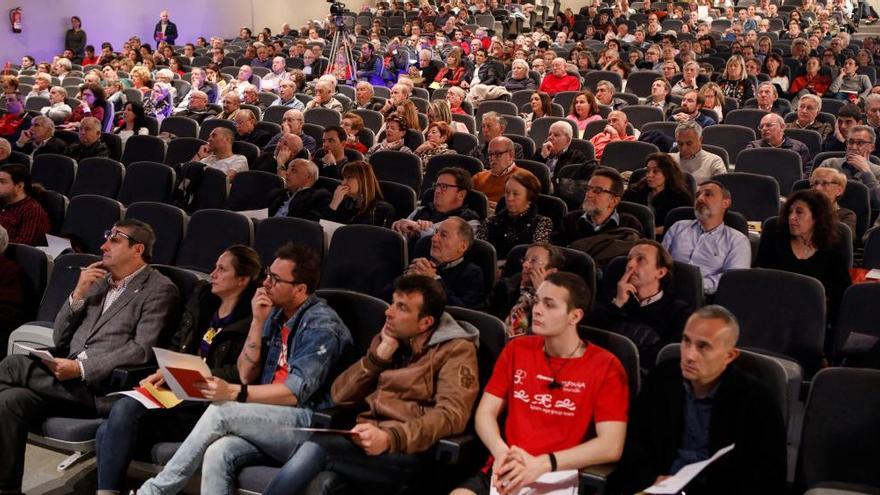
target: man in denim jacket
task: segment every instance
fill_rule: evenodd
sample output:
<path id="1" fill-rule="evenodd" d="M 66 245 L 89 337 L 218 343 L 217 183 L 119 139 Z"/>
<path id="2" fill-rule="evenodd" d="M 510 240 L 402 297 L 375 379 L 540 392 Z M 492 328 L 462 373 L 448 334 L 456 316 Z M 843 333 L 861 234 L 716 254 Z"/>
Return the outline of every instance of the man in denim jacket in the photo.
<path id="1" fill-rule="evenodd" d="M 294 428 L 310 426 L 313 409 L 330 405 L 329 386 L 338 371 L 339 359 L 352 343 L 350 332 L 334 310 L 323 300 L 312 294 L 317 285 L 320 265 L 316 255 L 304 247 L 289 244 L 278 250 L 261 288 L 257 290 L 252 303 L 253 317 L 248 337 L 238 361 L 242 385 L 230 384 L 216 377 L 209 378 L 199 391 L 215 403 L 208 408 L 192 431 L 162 471 L 139 489 L 138 494 L 167 494 L 179 492 L 194 473 L 201 467 L 201 493 L 232 493 L 237 471 L 243 465 L 265 462 L 268 458 L 282 463 L 289 458 L 296 447 L 307 438 Z"/>

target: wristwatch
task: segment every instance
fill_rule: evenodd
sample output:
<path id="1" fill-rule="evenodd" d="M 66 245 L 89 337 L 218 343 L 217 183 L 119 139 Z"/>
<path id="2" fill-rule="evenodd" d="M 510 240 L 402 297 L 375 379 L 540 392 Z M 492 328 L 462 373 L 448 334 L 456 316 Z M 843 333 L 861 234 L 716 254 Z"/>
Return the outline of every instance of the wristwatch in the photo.
<path id="1" fill-rule="evenodd" d="M 246 383 L 242 383 L 240 387 L 240 390 L 236 398 L 236 401 L 239 402 L 243 403 L 247 401 L 248 394 L 247 387 L 248 387 Z"/>

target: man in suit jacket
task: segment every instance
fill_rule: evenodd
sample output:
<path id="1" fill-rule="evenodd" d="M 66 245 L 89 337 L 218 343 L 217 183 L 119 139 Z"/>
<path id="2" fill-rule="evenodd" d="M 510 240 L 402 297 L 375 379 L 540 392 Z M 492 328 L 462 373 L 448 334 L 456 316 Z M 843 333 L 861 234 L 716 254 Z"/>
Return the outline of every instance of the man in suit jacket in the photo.
<path id="1" fill-rule="evenodd" d="M 660 478 L 672 475 L 685 465 L 704 460 L 722 448 L 735 444 L 734 448 L 709 466 L 685 487 L 687 494 L 784 494 L 786 475 L 786 432 L 780 404 L 762 384 L 736 367 L 735 362 L 740 353 L 736 346 L 739 330 L 736 318 L 725 308 L 713 305 L 700 308 L 688 319 L 682 338 L 680 360 L 667 361 L 654 370 L 642 390 L 631 413 L 622 460 L 609 480 L 608 494 L 631 494 L 652 485 Z"/>
<path id="2" fill-rule="evenodd" d="M 47 117 L 41 115 L 33 118 L 30 128 L 22 132 L 18 140 L 14 143 L 13 150 L 29 155 L 35 156 L 43 153 L 66 154 L 67 146 L 61 139 L 54 137 L 55 125 L 53 121 Z"/>
<path id="3" fill-rule="evenodd" d="M 178 36 L 177 25 L 169 20 L 169 13 L 163 10 L 160 14 L 160 20 L 156 25 L 154 31 L 154 38 L 157 43 L 163 41 L 164 41 L 173 46 Z"/>
<path id="4" fill-rule="evenodd" d="M 319 175 L 317 164 L 305 159 L 294 159 L 287 166 L 286 170 L 279 169 L 279 173 L 285 177 L 287 187 L 270 193 L 271 198 L 269 209 L 269 216 L 284 216 L 301 218 L 318 222 L 320 214 L 330 203 L 330 192 L 321 188 L 315 188 L 314 185 Z"/>
<path id="5" fill-rule="evenodd" d="M 55 348 L 53 361 L 39 360 L 27 355 L 10 355 L 0 363 L 0 452 L 0 493 L 20 492 L 24 466 L 25 443 L 29 426 L 39 422 L 52 410 L 66 415 L 97 416 L 105 401 L 98 399 L 106 390 L 105 385 L 115 367 L 147 364 L 162 331 L 169 326 L 180 298 L 178 290 L 172 282 L 148 265 L 155 236 L 150 226 L 138 220 L 123 220 L 115 224 L 102 247 L 103 259 L 82 269 L 76 286 L 56 317 L 53 334 Z"/>
<path id="6" fill-rule="evenodd" d="M 570 148 L 570 145 L 573 139 L 573 132 L 571 127 L 568 122 L 560 121 L 554 123 L 550 126 L 548 136 L 538 152 L 544 160 L 546 165 L 550 168 L 554 182 L 556 181 L 559 173 L 566 165 L 583 163 L 587 162 L 587 157 L 579 150 Z"/>

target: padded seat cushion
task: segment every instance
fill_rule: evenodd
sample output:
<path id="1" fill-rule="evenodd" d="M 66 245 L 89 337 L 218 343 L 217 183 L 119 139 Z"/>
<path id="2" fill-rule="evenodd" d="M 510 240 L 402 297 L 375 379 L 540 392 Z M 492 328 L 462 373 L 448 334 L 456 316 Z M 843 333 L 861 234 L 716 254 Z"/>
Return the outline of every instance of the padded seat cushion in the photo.
<path id="1" fill-rule="evenodd" d="M 104 419 L 98 418 L 87 419 L 60 417 L 50 417 L 43 422 L 41 434 L 48 438 L 71 442 L 82 442 L 94 440 L 98 428 Z"/>
<path id="2" fill-rule="evenodd" d="M 264 490 L 280 470 L 280 467 L 258 466 L 250 466 L 242 469 L 239 474 L 238 479 L 238 485 L 240 489 L 260 493 Z"/>
<path id="3" fill-rule="evenodd" d="M 181 444 L 181 442 L 161 442 L 152 446 L 150 455 L 153 463 L 160 466 L 164 466 L 170 460 Z"/>

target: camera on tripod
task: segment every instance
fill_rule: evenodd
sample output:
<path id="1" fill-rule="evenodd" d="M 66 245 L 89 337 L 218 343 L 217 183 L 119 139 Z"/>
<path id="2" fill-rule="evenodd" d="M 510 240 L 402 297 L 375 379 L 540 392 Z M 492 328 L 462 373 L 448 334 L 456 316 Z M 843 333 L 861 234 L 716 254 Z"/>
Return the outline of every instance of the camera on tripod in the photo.
<path id="1" fill-rule="evenodd" d="M 347 6 L 342 2 L 334 0 L 327 0 L 327 3 L 331 3 L 330 10 L 330 14 L 336 16 L 341 16 L 344 12 Z"/>

